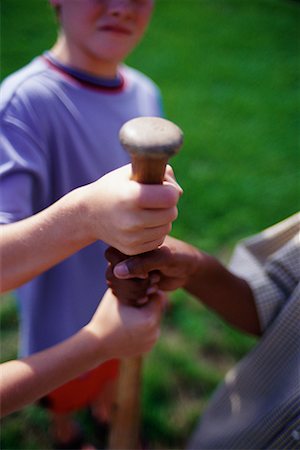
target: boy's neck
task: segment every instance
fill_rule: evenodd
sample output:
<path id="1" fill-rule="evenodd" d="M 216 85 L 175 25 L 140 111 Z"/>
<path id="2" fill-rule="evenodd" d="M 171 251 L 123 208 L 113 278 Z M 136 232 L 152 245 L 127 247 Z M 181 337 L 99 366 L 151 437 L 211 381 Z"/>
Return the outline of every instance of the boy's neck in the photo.
<path id="1" fill-rule="evenodd" d="M 51 50 L 51 54 L 61 63 L 65 65 L 81 71 L 89 73 L 92 75 L 105 78 L 114 78 L 117 76 L 118 70 L 119 65 L 117 63 L 107 62 L 99 59 L 97 62 L 94 58 L 89 58 L 88 55 L 83 55 L 76 51 L 72 51 L 67 44 L 63 37 L 60 37 Z"/>

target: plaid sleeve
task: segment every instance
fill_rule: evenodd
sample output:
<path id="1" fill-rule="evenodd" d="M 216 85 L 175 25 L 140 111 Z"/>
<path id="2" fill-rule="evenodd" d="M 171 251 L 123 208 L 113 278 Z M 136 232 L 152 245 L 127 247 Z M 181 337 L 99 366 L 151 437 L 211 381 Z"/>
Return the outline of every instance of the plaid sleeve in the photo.
<path id="1" fill-rule="evenodd" d="M 245 279 L 249 284 L 253 291 L 262 330 L 264 330 L 271 324 L 282 308 L 299 282 L 300 278 L 300 233 L 295 226 L 293 237 L 288 233 L 286 243 L 281 232 L 277 239 L 281 239 L 280 245 L 276 245 L 276 239 L 275 235 L 271 240 L 268 234 L 270 246 L 270 255 L 266 251 L 266 240 L 263 235 L 260 235 L 261 243 L 266 253 L 263 259 L 257 250 L 258 241 L 256 236 L 255 241 L 255 246 L 252 245 L 254 240 L 251 238 L 238 245 L 234 252 L 229 268 L 237 275 Z"/>

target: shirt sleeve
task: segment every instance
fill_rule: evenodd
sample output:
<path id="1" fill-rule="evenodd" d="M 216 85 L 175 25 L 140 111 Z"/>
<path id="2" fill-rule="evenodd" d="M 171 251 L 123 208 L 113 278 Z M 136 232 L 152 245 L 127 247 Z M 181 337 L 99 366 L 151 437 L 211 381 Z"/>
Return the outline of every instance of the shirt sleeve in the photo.
<path id="1" fill-rule="evenodd" d="M 5 111 L 1 113 L 0 164 L 0 181 L 1 185 L 0 196 L 0 223 L 5 224 L 17 221 L 27 217 L 37 212 L 43 208 L 43 203 L 42 199 L 47 195 L 46 190 L 49 168 L 48 170 L 47 158 L 45 150 L 45 141 L 42 137 L 38 118 L 35 114 L 32 106 L 28 104 L 24 106 L 23 102 L 15 98 L 12 104 L 7 107 Z"/>
<path id="2" fill-rule="evenodd" d="M 245 279 L 249 284 L 253 292 L 262 330 L 266 330 L 277 316 L 292 294 L 300 280 L 300 233 L 295 226 L 293 221 L 294 230 L 293 237 L 288 233 L 288 239 L 285 243 L 281 234 L 273 239 L 269 240 L 271 249 L 270 254 L 266 253 L 266 239 L 264 235 L 260 236 L 262 247 L 265 253 L 265 258 L 261 257 L 260 249 L 257 237 L 255 240 L 255 246 L 253 246 L 253 238 L 238 245 L 235 250 L 229 267 L 235 274 Z M 280 245 L 275 244 L 280 240 Z"/>

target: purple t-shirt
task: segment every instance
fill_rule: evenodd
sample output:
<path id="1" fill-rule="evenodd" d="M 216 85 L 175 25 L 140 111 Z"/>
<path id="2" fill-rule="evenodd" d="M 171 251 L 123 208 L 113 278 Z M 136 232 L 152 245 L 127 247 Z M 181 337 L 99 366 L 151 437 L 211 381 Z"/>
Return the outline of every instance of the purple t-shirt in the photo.
<path id="1" fill-rule="evenodd" d="M 108 172 L 127 163 L 130 159 L 118 141 L 118 132 L 124 122 L 138 116 L 161 116 L 161 102 L 159 90 L 151 80 L 139 72 L 125 65 L 120 68 L 120 83 L 116 86 L 98 86 L 67 73 L 62 68 L 55 65 L 46 55 L 35 59 L 27 66 L 9 77 L 2 84 L 0 94 L 1 143 L 0 162 L 1 189 L 0 198 L 0 223 L 6 224 L 20 220 L 43 210 L 68 192 L 80 186 L 93 182 Z M 18 289 L 21 319 L 21 355 L 27 355 L 36 352 L 55 344 L 75 333 L 90 320 L 106 288 L 105 276 L 106 262 L 103 255 L 106 245 L 100 241 L 82 250 Z M 48 250 L 41 248 L 41 252 Z"/>

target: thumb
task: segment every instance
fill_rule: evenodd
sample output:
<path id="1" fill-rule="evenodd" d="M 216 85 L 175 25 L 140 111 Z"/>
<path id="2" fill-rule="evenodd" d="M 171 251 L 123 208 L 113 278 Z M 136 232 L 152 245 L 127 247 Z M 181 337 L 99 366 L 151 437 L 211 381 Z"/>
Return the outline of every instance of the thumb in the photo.
<path id="1" fill-rule="evenodd" d="M 158 249 L 139 255 L 131 257 L 123 261 L 118 263 L 114 268 L 114 274 L 117 278 L 122 279 L 135 278 L 133 277 L 142 278 L 147 278 L 150 272 L 156 270 L 162 270 L 162 268 L 170 262 L 171 256 L 170 250 L 167 247 L 163 246 Z"/>
<path id="2" fill-rule="evenodd" d="M 113 273 L 117 278 L 122 279 L 138 278 L 142 279 L 146 279 L 148 276 L 148 271 L 144 269 L 144 271 L 142 267 L 139 267 L 138 263 L 134 260 L 127 259 L 127 260 L 120 263 L 115 266 L 113 270 Z"/>
<path id="3" fill-rule="evenodd" d="M 152 269 L 151 268 L 151 262 L 143 257 L 138 256 L 131 258 L 127 259 L 119 263 L 114 267 L 113 272 L 116 277 L 120 279 L 137 278 L 147 278 L 149 273 Z"/>

